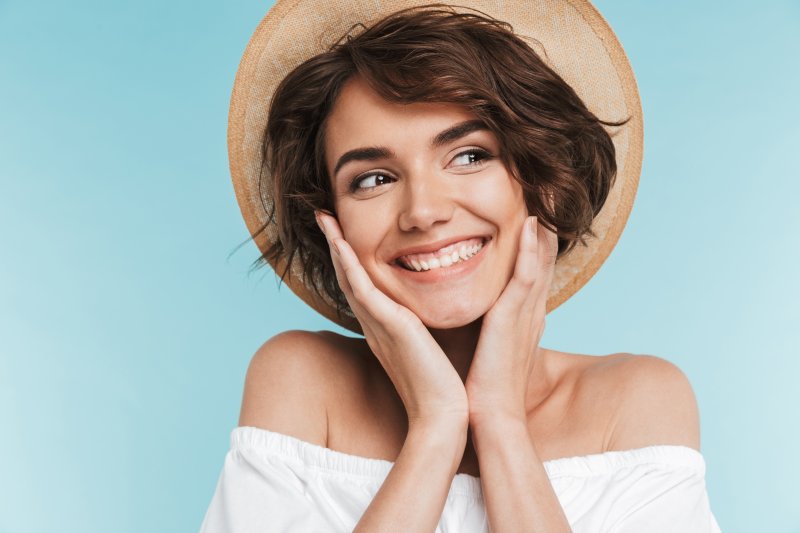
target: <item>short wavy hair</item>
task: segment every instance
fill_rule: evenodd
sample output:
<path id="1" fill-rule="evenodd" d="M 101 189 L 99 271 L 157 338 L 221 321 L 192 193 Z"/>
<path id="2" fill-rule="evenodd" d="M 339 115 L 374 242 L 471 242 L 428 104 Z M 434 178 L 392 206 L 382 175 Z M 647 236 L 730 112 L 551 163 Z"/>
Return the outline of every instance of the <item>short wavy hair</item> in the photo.
<path id="1" fill-rule="evenodd" d="M 337 281 L 325 238 L 315 222 L 314 209 L 335 214 L 331 181 L 325 165 L 325 123 L 345 82 L 357 75 L 386 100 L 399 103 L 431 102 L 463 105 L 485 123 L 501 142 L 500 158 L 522 186 L 528 211 L 558 236 L 558 258 L 569 252 L 578 242 L 585 246 L 585 236 L 597 237 L 589 227 L 605 202 L 616 176 L 615 148 L 604 126 L 620 126 L 629 121 L 605 122 L 591 113 L 577 94 L 508 24 L 479 11 L 457 12 L 448 5 L 434 4 L 400 10 L 369 26 L 355 25 L 330 48 L 300 64 L 281 81 L 273 95 L 263 139 L 263 162 L 259 187 L 263 192 L 264 178 L 272 179 L 272 205 L 267 205 L 268 221 L 253 237 L 264 231 L 269 223 L 276 222 L 278 239 L 250 266 L 253 270 L 267 263 L 286 265 L 279 277 L 283 281 L 294 261 L 299 260 L 306 285 L 336 305 L 338 313 L 352 314 Z"/>

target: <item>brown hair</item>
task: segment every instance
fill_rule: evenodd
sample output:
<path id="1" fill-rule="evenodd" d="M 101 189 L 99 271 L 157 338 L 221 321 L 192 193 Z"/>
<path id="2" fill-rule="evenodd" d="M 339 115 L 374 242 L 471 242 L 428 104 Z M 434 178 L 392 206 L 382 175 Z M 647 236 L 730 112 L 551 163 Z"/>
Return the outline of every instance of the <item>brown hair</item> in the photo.
<path id="1" fill-rule="evenodd" d="M 480 12 L 457 12 L 447 5 L 434 4 L 397 11 L 367 28 L 357 24 L 327 51 L 302 62 L 281 81 L 272 98 L 263 143 L 262 179 L 271 175 L 273 189 L 272 202 L 267 208 L 269 221 L 276 221 L 278 238 L 251 266 L 255 269 L 267 262 L 286 265 L 279 277 L 284 278 L 294 260 L 299 260 L 305 283 L 335 304 L 339 312 L 349 312 L 349 306 L 338 285 L 325 239 L 313 216 L 316 209 L 334 213 L 331 183 L 325 164 L 324 135 L 326 120 L 344 83 L 357 75 L 384 99 L 399 103 L 431 102 L 459 104 L 471 110 L 500 140 L 502 160 L 522 185 L 528 211 L 558 236 L 558 258 L 569 252 L 579 242 L 586 246 L 585 235 L 596 237 L 589 226 L 604 204 L 616 176 L 615 148 L 604 126 L 619 126 L 629 121 L 605 122 L 590 112 L 575 91 L 555 72 L 505 23 Z M 554 211 L 549 208 L 548 197 L 552 197 Z M 352 35 L 358 25 L 362 32 Z"/>

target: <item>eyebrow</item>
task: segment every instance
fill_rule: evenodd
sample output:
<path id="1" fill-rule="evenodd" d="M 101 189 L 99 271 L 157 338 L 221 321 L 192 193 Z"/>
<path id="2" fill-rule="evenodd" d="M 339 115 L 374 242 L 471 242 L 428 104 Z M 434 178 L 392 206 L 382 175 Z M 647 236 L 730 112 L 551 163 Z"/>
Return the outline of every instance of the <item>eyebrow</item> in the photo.
<path id="1" fill-rule="evenodd" d="M 472 119 L 456 124 L 442 131 L 432 138 L 430 142 L 430 148 L 437 148 L 461 138 L 475 131 L 484 130 L 489 130 L 488 126 L 481 120 L 477 119 Z M 387 147 L 375 146 L 359 148 L 347 151 L 339 158 L 335 166 L 333 175 L 335 176 L 346 163 L 353 161 L 368 161 L 377 160 L 383 158 L 392 158 L 396 157 L 395 153 Z"/>

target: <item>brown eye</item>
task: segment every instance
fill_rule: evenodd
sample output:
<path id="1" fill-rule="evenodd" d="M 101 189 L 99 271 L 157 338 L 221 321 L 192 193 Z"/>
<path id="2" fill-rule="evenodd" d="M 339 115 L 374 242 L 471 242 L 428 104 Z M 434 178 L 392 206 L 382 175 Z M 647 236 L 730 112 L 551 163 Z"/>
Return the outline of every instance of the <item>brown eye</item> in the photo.
<path id="1" fill-rule="evenodd" d="M 351 184 L 351 191 L 368 190 L 390 183 L 393 179 L 384 174 L 374 173 L 357 177 Z"/>
<path id="2" fill-rule="evenodd" d="M 485 160 L 491 157 L 489 153 L 480 149 L 471 149 L 460 153 L 452 160 L 457 161 L 462 161 L 462 164 L 456 166 L 477 166 Z"/>

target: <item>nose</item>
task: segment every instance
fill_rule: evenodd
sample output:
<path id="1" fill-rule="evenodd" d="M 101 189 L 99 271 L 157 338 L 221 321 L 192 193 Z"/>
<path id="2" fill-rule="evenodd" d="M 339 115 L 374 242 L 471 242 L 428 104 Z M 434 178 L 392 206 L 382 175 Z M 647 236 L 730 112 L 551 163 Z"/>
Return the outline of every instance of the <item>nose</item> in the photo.
<path id="1" fill-rule="evenodd" d="M 401 231 L 427 231 L 437 224 L 449 221 L 452 217 L 454 209 L 454 202 L 449 187 L 433 176 L 409 177 L 405 183 L 400 214 L 398 222 Z"/>

